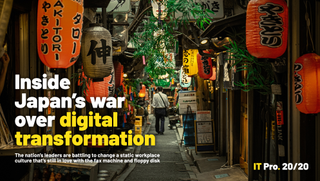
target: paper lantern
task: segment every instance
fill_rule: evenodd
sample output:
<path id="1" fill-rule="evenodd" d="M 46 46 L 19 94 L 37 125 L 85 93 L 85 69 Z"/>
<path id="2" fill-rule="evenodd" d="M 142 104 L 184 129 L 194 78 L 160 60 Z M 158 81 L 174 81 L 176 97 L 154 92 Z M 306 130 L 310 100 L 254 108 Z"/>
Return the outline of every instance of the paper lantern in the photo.
<path id="1" fill-rule="evenodd" d="M 212 68 L 212 75 L 209 79 L 212 81 L 216 80 L 216 68 L 214 65 Z"/>
<path id="2" fill-rule="evenodd" d="M 146 96 L 146 89 L 145 85 L 142 85 L 142 89 L 141 87 L 139 94 L 139 98 L 140 96 L 141 98 Z"/>
<path id="3" fill-rule="evenodd" d="M 191 77 L 189 77 L 184 73 L 183 66 L 182 66 L 180 70 L 180 83 L 181 87 L 185 88 L 190 86 L 191 84 Z"/>
<path id="4" fill-rule="evenodd" d="M 198 73 L 200 77 L 201 78 L 205 79 L 209 79 L 212 75 L 212 62 L 211 57 L 205 57 L 201 56 L 198 52 L 197 56 L 198 72 Z"/>
<path id="5" fill-rule="evenodd" d="M 152 0 L 151 3 L 153 10 L 153 14 L 158 20 L 159 16 L 159 9 L 161 12 L 160 19 L 163 20 L 164 20 L 167 15 L 167 10 L 166 3 L 164 4 L 165 3 L 161 3 L 157 0 Z M 160 8 L 159 6 L 160 4 Z"/>
<path id="6" fill-rule="evenodd" d="M 120 65 L 122 64 L 116 61 L 114 62 L 115 76 L 115 87 L 116 89 L 122 85 L 123 85 L 123 65 Z"/>
<path id="7" fill-rule="evenodd" d="M 115 80 L 114 75 L 114 71 L 112 70 L 111 74 L 107 77 L 104 78 L 103 81 L 95 82 L 90 81 L 90 84 L 87 84 L 88 89 L 85 95 L 86 101 L 90 103 L 91 103 L 91 97 L 101 97 L 101 101 L 102 97 L 106 97 L 113 96 L 114 92 Z"/>
<path id="8" fill-rule="evenodd" d="M 86 29 L 83 33 L 82 44 L 81 52 L 85 75 L 93 79 L 101 79 L 110 75 L 113 67 L 112 54 L 112 41 L 110 32 L 106 29 L 98 24 L 90 24 L 90 27 Z"/>
<path id="9" fill-rule="evenodd" d="M 188 76 L 192 76 L 197 74 L 198 72 L 197 58 L 198 50 L 196 49 L 190 49 L 188 50 L 184 50 L 183 53 L 183 69 L 186 75 L 187 74 Z"/>
<path id="10" fill-rule="evenodd" d="M 53 69 L 58 68 L 66 69 L 74 64 L 78 58 L 80 52 L 82 31 L 83 17 L 83 0 L 73 1 L 75 0 L 39 0 L 38 3 L 37 31 L 37 43 L 38 53 L 41 60 L 45 65 Z"/>
<path id="11" fill-rule="evenodd" d="M 302 56 L 295 61 L 294 68 L 295 73 L 294 77 L 295 85 L 295 98 L 296 106 L 300 112 L 307 114 L 315 114 L 320 112 L 320 56 L 314 53 L 309 53 Z"/>
<path id="12" fill-rule="evenodd" d="M 288 21 L 288 11 L 287 4 L 285 0 L 250 0 L 248 6 L 247 10 L 246 27 L 246 45 L 248 50 L 250 54 L 258 58 L 276 58 L 280 56 L 285 52 L 287 47 Z"/>

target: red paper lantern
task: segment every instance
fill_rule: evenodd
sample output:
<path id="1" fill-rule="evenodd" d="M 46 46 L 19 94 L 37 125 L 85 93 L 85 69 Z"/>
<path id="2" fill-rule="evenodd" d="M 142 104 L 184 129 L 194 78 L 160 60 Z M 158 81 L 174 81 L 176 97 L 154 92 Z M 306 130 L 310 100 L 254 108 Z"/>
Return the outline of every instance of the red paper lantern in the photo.
<path id="1" fill-rule="evenodd" d="M 119 86 L 123 85 L 123 65 L 120 65 L 122 64 L 116 61 L 114 62 L 115 76 L 115 86 L 116 90 Z"/>
<path id="2" fill-rule="evenodd" d="M 111 74 L 107 77 L 104 78 L 103 81 L 96 82 L 92 82 L 92 79 L 89 84 L 87 84 L 88 89 L 86 93 L 85 92 L 85 97 L 87 102 L 91 103 L 91 97 L 101 97 L 102 100 L 102 97 L 106 97 L 113 96 L 114 92 L 114 81 L 115 83 L 114 76 L 114 71 L 112 70 Z M 88 78 L 87 77 L 83 77 L 86 78 Z M 84 72 L 83 75 L 84 76 Z"/>
<path id="3" fill-rule="evenodd" d="M 211 57 L 208 57 L 208 58 L 201 56 L 198 52 L 197 56 L 198 72 L 199 76 L 204 79 L 209 79 L 212 75 L 212 62 Z M 204 51 L 204 53 L 208 53 L 210 52 Z"/>
<path id="4" fill-rule="evenodd" d="M 75 63 L 78 58 L 80 52 L 82 31 L 83 15 L 83 0 L 76 0 L 78 1 L 70 0 L 39 0 L 38 5 L 37 30 L 37 41 L 38 53 L 41 60 L 45 65 L 51 68 L 67 68 L 71 66 Z"/>
<path id="5" fill-rule="evenodd" d="M 294 77 L 295 83 L 295 99 L 296 105 L 299 111 L 306 114 L 315 114 L 320 112 L 320 56 L 314 53 L 309 53 L 302 56 L 295 61 L 294 68 L 295 73 Z"/>
<path id="6" fill-rule="evenodd" d="M 287 4 L 285 0 L 250 0 L 247 8 L 246 29 L 246 45 L 248 50 L 250 54 L 258 58 L 276 58 L 280 56 L 285 52 L 287 47 L 288 21 L 288 11 Z"/>

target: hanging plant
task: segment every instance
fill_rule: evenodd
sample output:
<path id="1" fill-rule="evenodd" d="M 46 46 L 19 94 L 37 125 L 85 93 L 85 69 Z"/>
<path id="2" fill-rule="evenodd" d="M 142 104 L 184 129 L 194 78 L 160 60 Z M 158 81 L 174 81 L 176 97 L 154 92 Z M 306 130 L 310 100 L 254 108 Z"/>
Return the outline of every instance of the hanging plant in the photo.
<path id="1" fill-rule="evenodd" d="M 259 60 L 255 57 L 250 54 L 247 49 L 245 43 L 245 36 L 242 32 L 238 33 L 234 30 L 232 34 L 229 31 L 229 35 L 233 41 L 230 41 L 230 47 L 226 47 L 228 52 L 233 53 L 233 57 L 228 60 L 234 60 L 235 62 L 230 68 L 230 70 L 233 66 L 237 66 L 236 67 L 237 72 L 243 71 L 247 72 L 245 76 L 242 81 L 236 82 L 235 81 L 235 85 L 240 87 L 242 91 L 258 90 L 262 94 L 271 94 L 271 86 L 274 82 L 274 76 L 272 67 L 270 62 Z"/>
<path id="2" fill-rule="evenodd" d="M 206 24 L 210 24 L 211 20 L 210 19 L 209 13 L 215 14 L 214 12 L 208 9 L 203 10 L 200 4 L 195 3 L 193 0 L 160 0 L 159 2 L 166 4 L 167 21 L 160 21 L 151 13 L 147 11 L 151 16 L 148 21 L 143 21 L 144 28 L 142 32 L 136 32 L 130 40 L 133 45 L 136 49 L 134 56 L 136 57 L 140 57 L 144 56 L 146 58 L 147 64 L 145 68 L 146 71 L 152 78 L 157 79 L 159 75 L 164 75 L 169 74 L 170 77 L 172 77 L 174 73 L 174 68 L 165 68 L 156 65 L 167 63 L 165 62 L 170 59 L 166 51 L 174 48 L 173 46 L 176 42 L 176 36 L 182 33 L 174 30 L 175 27 L 180 26 L 186 26 L 191 18 L 197 19 L 197 25 L 203 29 L 204 29 Z M 180 13 L 183 15 L 175 19 L 174 20 L 173 13 Z"/>

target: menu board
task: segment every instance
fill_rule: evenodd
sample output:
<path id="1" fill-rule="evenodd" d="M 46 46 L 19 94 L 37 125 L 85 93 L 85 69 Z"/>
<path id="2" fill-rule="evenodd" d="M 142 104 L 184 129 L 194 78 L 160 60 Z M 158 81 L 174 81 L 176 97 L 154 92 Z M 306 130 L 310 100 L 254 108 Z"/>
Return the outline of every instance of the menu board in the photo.
<path id="1" fill-rule="evenodd" d="M 212 134 L 213 133 L 199 133 L 197 136 L 197 143 L 200 144 L 211 144 L 213 143 Z"/>
<path id="2" fill-rule="evenodd" d="M 211 111 L 197 111 L 196 118 L 197 121 L 210 121 L 211 119 Z"/>
<path id="3" fill-rule="evenodd" d="M 196 130 L 197 144 L 213 144 L 213 121 L 196 121 Z"/>

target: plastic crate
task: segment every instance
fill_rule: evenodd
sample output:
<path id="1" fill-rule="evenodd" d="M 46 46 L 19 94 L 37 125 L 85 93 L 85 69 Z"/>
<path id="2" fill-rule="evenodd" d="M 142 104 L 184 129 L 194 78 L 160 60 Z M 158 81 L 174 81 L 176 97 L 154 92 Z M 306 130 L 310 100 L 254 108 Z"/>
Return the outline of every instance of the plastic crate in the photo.
<path id="1" fill-rule="evenodd" d="M 143 122 L 142 116 L 136 116 L 135 119 L 135 125 L 138 126 L 142 126 L 142 120 Z"/>
<path id="2" fill-rule="evenodd" d="M 142 132 L 142 126 L 139 126 L 135 125 L 135 134 L 141 134 Z"/>

